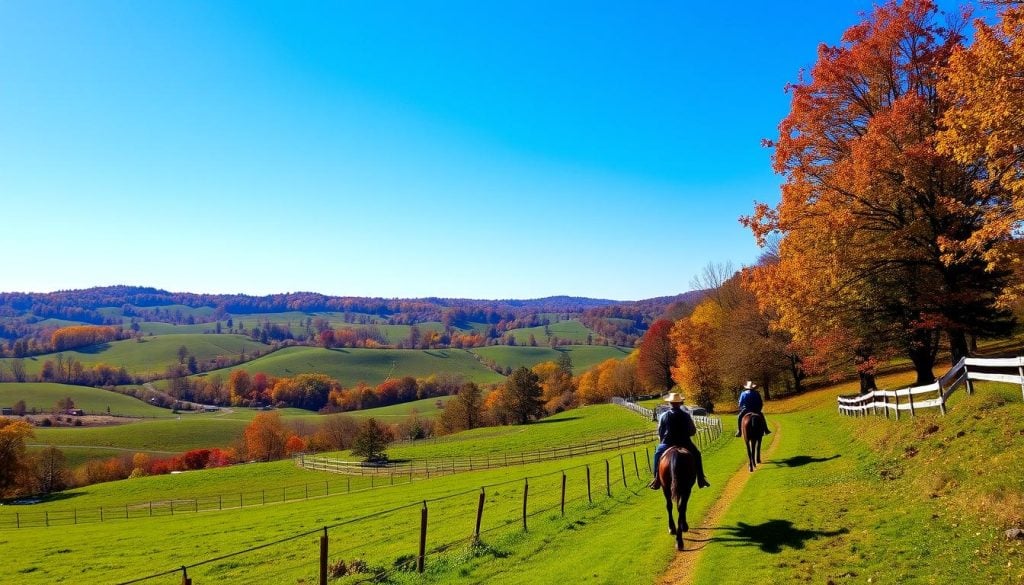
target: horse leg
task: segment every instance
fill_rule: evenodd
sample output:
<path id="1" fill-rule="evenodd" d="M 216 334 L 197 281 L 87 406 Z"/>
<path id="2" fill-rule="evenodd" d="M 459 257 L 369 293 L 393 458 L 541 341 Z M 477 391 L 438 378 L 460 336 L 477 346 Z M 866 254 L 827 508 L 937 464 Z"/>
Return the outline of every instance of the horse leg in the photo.
<path id="1" fill-rule="evenodd" d="M 668 521 L 669 533 L 672 535 L 677 535 L 678 533 L 676 524 L 673 518 L 673 504 L 670 490 L 670 486 L 663 486 L 663 489 L 665 497 L 668 516 Z M 682 516 L 680 520 L 683 520 Z"/>
<path id="2" fill-rule="evenodd" d="M 754 469 L 754 462 L 753 441 L 747 439 L 746 443 L 746 447 L 748 458 L 748 469 L 751 473 Z"/>
<path id="3" fill-rule="evenodd" d="M 684 546 L 683 533 L 689 531 L 689 527 L 686 518 L 688 501 L 692 490 L 692 484 L 682 490 L 679 496 L 678 506 L 679 530 L 676 534 L 676 545 L 678 551 L 684 551 Z"/>
<path id="4" fill-rule="evenodd" d="M 761 462 L 761 448 L 763 437 L 762 439 L 758 439 L 757 443 L 756 454 L 756 461 L 759 465 Z"/>

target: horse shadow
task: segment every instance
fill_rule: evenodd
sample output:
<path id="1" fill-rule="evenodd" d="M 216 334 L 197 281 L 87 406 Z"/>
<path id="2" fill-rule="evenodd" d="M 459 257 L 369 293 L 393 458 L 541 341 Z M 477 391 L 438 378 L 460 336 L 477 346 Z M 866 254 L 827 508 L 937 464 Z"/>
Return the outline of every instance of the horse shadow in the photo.
<path id="1" fill-rule="evenodd" d="M 815 457 L 804 455 L 795 456 L 784 459 L 772 461 L 771 464 L 778 466 L 793 467 L 800 467 L 808 464 L 825 462 L 839 458 L 841 454 L 837 454 L 827 457 Z"/>
<path id="2" fill-rule="evenodd" d="M 760 524 L 753 525 L 742 522 L 737 523 L 734 527 L 721 527 L 716 530 L 727 532 L 727 536 L 715 536 L 709 540 L 713 542 L 734 543 L 730 546 L 749 546 L 756 545 L 764 552 L 775 554 L 781 552 L 784 547 L 795 549 L 804 549 L 806 541 L 826 537 L 833 537 L 848 533 L 848 529 L 844 528 L 832 531 L 811 530 L 797 528 L 788 520 L 773 519 Z"/>

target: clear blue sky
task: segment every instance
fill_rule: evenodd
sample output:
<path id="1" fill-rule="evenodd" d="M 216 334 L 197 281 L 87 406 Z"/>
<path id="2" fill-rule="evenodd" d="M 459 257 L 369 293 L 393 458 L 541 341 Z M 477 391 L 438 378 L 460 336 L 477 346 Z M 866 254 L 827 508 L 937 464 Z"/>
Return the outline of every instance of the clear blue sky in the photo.
<path id="1" fill-rule="evenodd" d="M 443 2 L 62 2 L 4 0 L 0 6 L 0 291 L 45 291 L 115 284 L 138 284 L 178 291 L 262 294 L 293 291 L 391 297 L 531 298 L 562 294 L 629 300 L 682 293 L 707 263 L 752 264 L 759 252 L 736 218 L 751 211 L 753 200 L 777 201 L 778 182 L 759 139 L 773 136 L 789 105 L 782 87 L 814 62 L 818 42 L 834 43 L 870 1 L 729 3 L 645 2 Z"/>

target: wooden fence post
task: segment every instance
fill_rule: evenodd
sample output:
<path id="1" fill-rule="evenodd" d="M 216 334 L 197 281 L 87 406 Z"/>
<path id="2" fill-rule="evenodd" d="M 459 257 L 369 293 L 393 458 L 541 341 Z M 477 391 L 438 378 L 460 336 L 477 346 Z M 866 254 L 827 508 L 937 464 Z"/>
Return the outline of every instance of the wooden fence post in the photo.
<path id="1" fill-rule="evenodd" d="M 913 397 L 912 390 L 908 390 L 908 397 L 910 410 L 912 417 L 916 415 L 913 402 Z"/>
<path id="2" fill-rule="evenodd" d="M 898 391 L 894 393 L 895 407 L 896 421 L 900 420 L 900 415 L 898 395 Z"/>
<path id="3" fill-rule="evenodd" d="M 419 545 L 419 553 L 417 561 L 417 571 L 422 574 L 424 572 L 425 556 L 425 549 L 427 528 L 428 512 L 426 501 L 424 499 L 421 515 L 421 527 Z"/>
<path id="4" fill-rule="evenodd" d="M 621 472 L 624 488 L 627 484 L 626 483 L 626 479 L 624 459 L 624 455 L 620 453 L 620 460 Z"/>
<path id="5" fill-rule="evenodd" d="M 969 376 L 969 371 L 965 360 L 965 367 L 964 365 L 965 375 L 965 382 L 967 394 L 969 395 L 973 394 L 973 384 Z"/>
<path id="6" fill-rule="evenodd" d="M 1022 397 L 1024 397 L 1024 364 L 1020 364 L 1018 367 L 1018 371 L 1021 382 Z M 1018 358 L 1019 360 L 1022 358 Z"/>
<path id="7" fill-rule="evenodd" d="M 592 504 L 591 481 L 591 477 L 589 463 L 586 467 L 587 489 L 588 498 L 588 502 Z"/>
<path id="8" fill-rule="evenodd" d="M 187 574 L 187 570 L 185 566 L 181 566 L 182 574 L 182 585 L 192 585 L 192 581 L 191 578 L 189 578 Z"/>
<path id="9" fill-rule="evenodd" d="M 528 490 L 528 477 L 524 481 L 524 486 L 523 509 L 522 509 L 523 527 L 524 531 L 527 531 L 527 512 Z"/>
<path id="10" fill-rule="evenodd" d="M 888 406 L 888 398 L 887 394 L 883 394 L 883 402 L 885 413 L 886 418 L 888 419 L 890 418 L 890 414 Z"/>
<path id="11" fill-rule="evenodd" d="M 320 585 L 328 585 L 328 535 L 327 528 L 324 526 L 323 533 L 320 539 L 320 566 L 319 564 Z"/>
<path id="12" fill-rule="evenodd" d="M 563 470 L 562 474 L 561 489 L 561 514 L 564 518 L 565 499 L 566 487 L 566 476 Z"/>
<path id="13" fill-rule="evenodd" d="M 605 462 L 606 472 L 606 491 L 608 496 L 611 497 L 610 480 L 610 465 L 608 460 L 606 458 Z"/>
<path id="14" fill-rule="evenodd" d="M 652 465 L 653 465 L 652 460 L 649 449 L 648 447 L 645 447 L 645 453 L 647 464 L 647 465 L 651 471 L 652 475 L 654 473 Z"/>
<path id="15" fill-rule="evenodd" d="M 482 487 L 479 496 L 478 507 L 476 521 L 475 525 L 474 540 L 479 542 L 480 538 L 480 529 L 485 501 L 485 491 Z"/>
<path id="16" fill-rule="evenodd" d="M 943 389 L 941 383 L 938 386 L 937 395 L 938 393 L 938 401 L 941 414 L 944 416 L 946 415 L 945 403 L 943 395 Z"/>
<path id="17" fill-rule="evenodd" d="M 639 480 L 639 474 L 637 458 L 635 449 L 632 453 L 633 457 L 634 465 L 636 476 Z"/>

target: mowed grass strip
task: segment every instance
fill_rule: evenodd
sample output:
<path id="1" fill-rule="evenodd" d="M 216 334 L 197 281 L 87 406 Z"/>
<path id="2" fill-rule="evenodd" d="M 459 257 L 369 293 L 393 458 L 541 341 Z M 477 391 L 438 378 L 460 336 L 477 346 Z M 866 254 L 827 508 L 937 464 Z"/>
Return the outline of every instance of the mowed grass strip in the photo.
<path id="1" fill-rule="evenodd" d="M 111 391 L 96 388 L 52 383 L 0 383 L 0 405 L 9 406 L 22 399 L 30 412 L 34 409 L 42 413 L 54 411 L 58 400 L 70 397 L 74 402 L 75 408 L 83 409 L 88 414 L 111 414 L 117 416 L 155 418 L 167 418 L 174 417 L 170 410 L 157 407 L 126 395 Z"/>
<path id="2" fill-rule="evenodd" d="M 632 349 L 613 346 L 599 346 L 573 345 L 555 348 L 536 346 L 491 346 L 469 350 L 481 357 L 492 361 L 499 367 L 508 367 L 514 369 L 520 367 L 531 368 L 540 363 L 551 361 L 557 362 L 563 353 L 567 353 L 572 361 L 573 373 L 579 374 L 608 359 L 623 359 L 631 353 Z"/>
<path id="3" fill-rule="evenodd" d="M 1024 409 L 1018 387 L 980 385 L 977 396 L 958 395 L 944 418 L 934 409 L 900 419 L 842 417 L 835 412 L 835 395 L 856 392 L 854 384 L 826 390 L 770 406 L 788 412 L 769 415 L 769 420 L 781 426 L 779 451 L 757 471 L 714 533 L 694 578 L 693 583 L 807 582 L 818 583 L 1021 583 L 1024 579 L 1020 544 L 1007 541 L 1002 531 L 1021 522 L 1024 483 L 1018 465 L 1024 455 Z M 887 387 L 905 386 L 907 374 L 880 381 Z"/>
<path id="4" fill-rule="evenodd" d="M 243 354 L 250 355 L 257 350 L 262 353 L 269 351 L 270 346 L 262 344 L 242 335 L 214 334 L 177 334 L 142 338 L 138 341 L 133 339 L 118 341 L 62 352 L 64 359 L 72 358 L 88 368 L 101 363 L 118 368 L 123 366 L 131 375 L 163 374 L 168 366 L 179 363 L 178 348 L 184 347 L 200 361 L 207 361 L 220 356 L 235 359 Z M 31 375 L 38 375 L 45 360 L 56 360 L 56 354 L 45 354 L 24 359 L 25 371 Z M 6 362 L 3 366 L 9 369 L 11 358 L 4 358 L 1 362 Z"/>
<path id="5" fill-rule="evenodd" d="M 424 378 L 434 374 L 455 374 L 463 376 L 466 380 L 484 384 L 501 382 L 504 377 L 485 367 L 467 351 L 455 349 L 421 350 L 367 349 L 326 349 L 315 347 L 289 347 L 241 365 L 205 374 L 210 375 L 218 374 L 226 378 L 234 369 L 243 369 L 252 374 L 260 372 L 279 377 L 289 377 L 304 373 L 323 373 L 339 381 L 343 386 L 350 387 L 362 381 L 375 385 L 387 379 L 405 376 Z"/>

